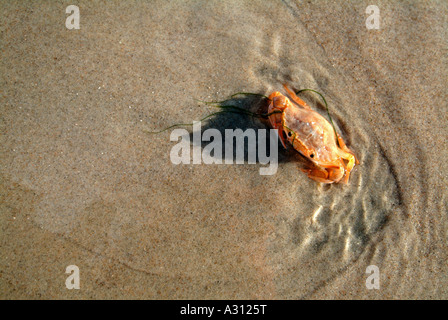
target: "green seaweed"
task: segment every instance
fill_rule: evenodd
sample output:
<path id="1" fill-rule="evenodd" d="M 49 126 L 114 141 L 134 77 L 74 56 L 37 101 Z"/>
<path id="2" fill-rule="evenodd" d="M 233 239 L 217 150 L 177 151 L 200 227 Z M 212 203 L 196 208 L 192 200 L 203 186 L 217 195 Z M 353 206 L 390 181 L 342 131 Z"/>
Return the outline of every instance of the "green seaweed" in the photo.
<path id="1" fill-rule="evenodd" d="M 270 113 L 255 113 L 243 108 L 233 105 L 225 104 L 233 100 L 234 97 L 240 95 L 248 95 L 259 96 L 265 98 L 269 100 L 269 98 L 263 94 L 244 92 L 239 92 L 230 96 L 230 98 L 225 100 L 219 101 L 206 101 L 195 99 L 195 100 L 208 105 L 212 105 L 222 110 L 220 111 L 209 114 L 198 121 L 202 121 L 207 119 L 213 116 L 218 114 L 231 113 L 247 115 L 254 117 L 266 119 L 271 115 L 275 113 L 283 113 L 277 110 Z M 329 111 L 328 105 L 323 95 L 319 92 L 315 90 L 311 89 L 303 89 L 296 92 L 296 94 L 306 91 L 310 91 L 318 94 L 322 99 L 326 107 L 326 110 L 331 124 L 337 137 L 337 133 Z M 192 123 L 179 124 L 175 124 L 166 128 L 162 130 L 153 132 L 145 131 L 150 134 L 157 134 L 176 127 L 192 126 Z"/>

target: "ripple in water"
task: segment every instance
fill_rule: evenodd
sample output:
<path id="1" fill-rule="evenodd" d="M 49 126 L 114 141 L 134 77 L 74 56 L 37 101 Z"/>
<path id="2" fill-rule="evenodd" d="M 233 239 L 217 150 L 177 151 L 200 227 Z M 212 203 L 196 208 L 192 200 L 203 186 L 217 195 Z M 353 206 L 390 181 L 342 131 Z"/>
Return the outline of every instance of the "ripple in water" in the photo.
<path id="1" fill-rule="evenodd" d="M 289 237 L 278 236 L 274 242 L 273 249 L 275 260 L 282 262 L 280 277 L 290 280 L 280 282 L 292 284 L 280 289 L 281 295 L 292 298 L 303 297 L 339 275 L 365 251 L 368 245 L 373 243 L 376 235 L 387 226 L 388 221 L 392 215 L 400 211 L 396 210 L 401 203 L 401 192 L 392 166 L 378 143 L 371 145 L 365 142 L 365 148 L 360 156 L 361 164 L 351 177 L 350 185 L 320 185 L 312 194 L 307 204 L 301 205 L 290 222 L 284 224 L 284 228 L 279 227 L 277 232 L 283 232 L 289 228 Z M 304 197 L 303 192 L 299 190 L 296 197 L 299 202 Z M 287 258 L 281 255 L 289 254 Z"/>

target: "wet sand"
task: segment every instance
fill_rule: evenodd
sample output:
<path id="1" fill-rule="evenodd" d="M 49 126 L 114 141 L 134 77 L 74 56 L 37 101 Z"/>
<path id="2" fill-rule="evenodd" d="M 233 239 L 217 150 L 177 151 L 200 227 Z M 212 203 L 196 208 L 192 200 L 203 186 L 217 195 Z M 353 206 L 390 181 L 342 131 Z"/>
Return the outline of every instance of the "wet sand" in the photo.
<path id="1" fill-rule="evenodd" d="M 448 299 L 447 246 L 448 235 L 447 150 L 447 53 L 448 7 L 445 1 L 376 2 L 380 10 L 380 30 L 368 30 L 365 24 L 368 2 L 286 1 L 224 1 L 80 2 L 80 30 L 68 30 L 65 25 L 67 1 L 2 2 L 1 7 L 1 80 L 0 289 L 2 299 L 430 299 Z M 195 100 L 222 100 L 239 91 L 269 94 L 286 82 L 296 89 L 312 88 L 325 95 L 336 127 L 362 163 L 353 171 L 350 183 L 325 186 L 309 179 L 299 170 L 304 163 L 289 152 L 280 150 L 280 163 L 276 175 L 260 176 L 260 165 L 172 165 L 170 132 L 150 136 L 147 132 L 178 123 L 190 123 L 215 110 Z M 262 122 L 232 117 L 216 119 L 202 125 L 223 130 L 226 126 L 264 128 Z M 65 268 L 73 264 L 80 268 L 81 290 L 67 290 Z M 366 267 L 376 265 L 380 273 L 380 290 L 366 289 Z M 306 94 L 302 97 L 322 113 L 324 107 L 314 95 Z"/>

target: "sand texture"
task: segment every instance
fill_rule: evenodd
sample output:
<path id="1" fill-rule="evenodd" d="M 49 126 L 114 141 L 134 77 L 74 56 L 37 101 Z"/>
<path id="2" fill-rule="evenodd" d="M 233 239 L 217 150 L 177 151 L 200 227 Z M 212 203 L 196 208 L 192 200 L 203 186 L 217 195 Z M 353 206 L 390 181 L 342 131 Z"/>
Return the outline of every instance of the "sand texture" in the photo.
<path id="1" fill-rule="evenodd" d="M 79 1 L 80 29 L 68 30 L 65 25 L 67 1 L 0 1 L 1 64 L 0 69 L 0 298 L 8 299 L 448 299 L 448 164 L 447 52 L 448 42 L 448 5 L 446 1 L 375 1 L 380 10 L 380 30 L 366 29 L 368 1 L 237 1 Z M 271 176 L 259 175 L 260 164 L 172 164 L 169 153 L 174 145 L 168 131 L 154 136 L 147 133 L 177 123 L 191 123 L 216 110 L 196 100 L 223 100 L 240 91 L 267 94 L 281 89 L 284 82 L 296 89 L 309 88 L 320 91 L 326 98 L 337 129 L 362 163 L 354 169 L 349 184 L 320 185 L 300 171 L 305 161 L 290 150 L 279 150 L 278 172 Z M 267 128 L 260 120 L 236 114 L 219 116 L 204 124 L 202 129 Z M 69 291 L 65 285 L 67 265 L 79 266 L 81 289 Z M 376 265 L 380 273 L 380 289 L 366 289 L 366 267 Z M 324 107 L 317 96 L 306 92 L 301 97 L 325 116 Z M 250 107 L 253 100 L 240 98 L 240 102 Z"/>

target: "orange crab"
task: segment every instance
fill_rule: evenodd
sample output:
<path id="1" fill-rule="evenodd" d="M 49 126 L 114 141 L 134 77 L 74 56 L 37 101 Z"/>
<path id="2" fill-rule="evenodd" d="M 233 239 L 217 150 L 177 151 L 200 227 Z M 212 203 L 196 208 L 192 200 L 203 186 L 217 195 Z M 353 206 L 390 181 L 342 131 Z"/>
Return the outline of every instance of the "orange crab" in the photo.
<path id="1" fill-rule="evenodd" d="M 286 148 L 286 140 L 298 151 L 314 163 L 314 169 L 301 169 L 308 174 L 308 177 L 322 183 L 337 183 L 341 181 L 345 173 L 344 183 L 348 182 L 350 173 L 355 165 L 359 163 L 353 152 L 346 146 L 340 135 L 336 133 L 330 123 L 322 116 L 311 108 L 292 91 L 283 85 L 291 98 L 297 105 L 293 104 L 287 97 L 278 92 L 274 92 L 269 96 L 270 104 L 268 110 L 269 120 L 273 128 L 278 130 L 279 137 L 283 146 Z M 348 161 L 347 165 L 344 160 Z"/>

